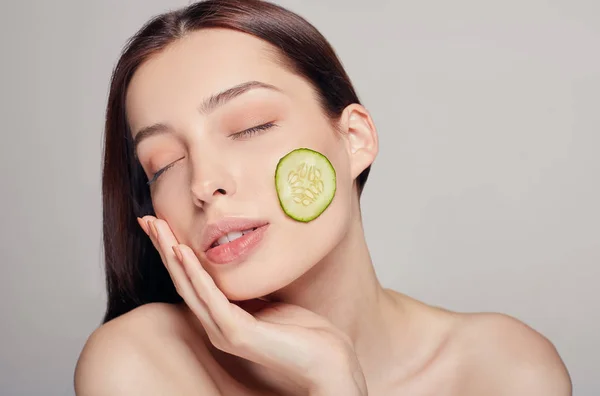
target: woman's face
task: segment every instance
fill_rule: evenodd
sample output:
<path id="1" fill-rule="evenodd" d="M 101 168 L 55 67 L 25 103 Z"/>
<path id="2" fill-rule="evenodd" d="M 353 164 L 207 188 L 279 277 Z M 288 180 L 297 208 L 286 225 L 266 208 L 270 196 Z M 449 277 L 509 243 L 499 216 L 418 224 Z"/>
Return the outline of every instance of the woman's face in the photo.
<path id="1" fill-rule="evenodd" d="M 352 164 L 351 138 L 334 130 L 321 109 L 309 84 L 277 63 L 271 47 L 253 36 L 224 29 L 199 30 L 178 41 L 143 64 L 134 75 L 127 93 L 126 110 L 133 137 L 137 140 L 136 153 L 149 179 L 159 170 L 171 164 L 150 186 L 156 216 L 168 222 L 179 242 L 190 246 L 196 253 L 204 267 L 229 299 L 242 300 L 264 296 L 289 284 L 329 254 L 343 238 L 356 211 L 353 180 L 368 164 Z M 275 170 L 279 159 L 292 150 L 301 147 L 311 148 L 327 156 L 337 172 L 337 192 L 330 206 L 320 217 L 309 223 L 300 223 L 286 216 L 279 204 L 274 181 Z M 225 244 L 210 252 L 204 246 L 208 233 L 241 220 L 255 221 L 267 225 L 247 235 L 231 249 Z M 216 98 L 220 92 L 248 83 L 247 88 Z M 141 139 L 140 130 L 153 126 L 154 132 Z M 252 132 L 243 133 L 257 126 L 264 126 Z"/>

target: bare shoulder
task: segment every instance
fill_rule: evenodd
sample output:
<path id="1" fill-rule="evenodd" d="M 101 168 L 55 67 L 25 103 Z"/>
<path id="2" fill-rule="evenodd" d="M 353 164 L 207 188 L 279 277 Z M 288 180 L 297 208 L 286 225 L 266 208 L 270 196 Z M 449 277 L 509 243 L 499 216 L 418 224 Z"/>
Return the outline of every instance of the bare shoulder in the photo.
<path id="1" fill-rule="evenodd" d="M 554 345 L 544 336 L 526 324 L 510 316 L 496 313 L 459 314 L 452 344 L 459 349 L 465 379 L 464 384 L 465 394 L 507 395 L 548 396 L 570 396 L 572 392 L 571 380 L 566 368 Z"/>
<path id="2" fill-rule="evenodd" d="M 101 326 L 90 335 L 77 361 L 74 379 L 75 391 L 78 396 L 131 395 L 198 395 L 220 395 L 219 391 L 210 377 L 182 339 L 184 320 L 174 305 L 154 303 L 139 307 Z M 192 369 L 194 375 L 190 375 Z"/>

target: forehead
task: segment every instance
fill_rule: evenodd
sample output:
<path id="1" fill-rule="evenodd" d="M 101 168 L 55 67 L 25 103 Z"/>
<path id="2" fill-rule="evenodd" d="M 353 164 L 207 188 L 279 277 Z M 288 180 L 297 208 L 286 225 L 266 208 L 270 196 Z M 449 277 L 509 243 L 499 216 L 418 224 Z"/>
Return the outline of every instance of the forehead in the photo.
<path id="1" fill-rule="evenodd" d="M 160 52 L 152 56 L 137 69 L 129 85 L 126 98 L 128 119 L 134 129 L 136 124 L 163 121 L 158 117 L 167 118 L 176 117 L 175 111 L 184 111 L 185 106 L 198 106 L 204 98 L 242 83 L 255 80 L 274 85 L 287 93 L 300 89 L 305 89 L 303 81 L 280 64 L 275 47 L 266 42 L 248 34 L 226 29 L 203 29 L 192 33 L 173 43 Z"/>

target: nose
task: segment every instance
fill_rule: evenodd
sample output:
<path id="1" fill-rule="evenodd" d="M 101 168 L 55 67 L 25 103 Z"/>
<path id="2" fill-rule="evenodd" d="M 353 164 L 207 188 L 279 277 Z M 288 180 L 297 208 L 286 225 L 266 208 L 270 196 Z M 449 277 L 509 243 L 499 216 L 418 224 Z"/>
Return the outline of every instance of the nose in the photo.
<path id="1" fill-rule="evenodd" d="M 193 166 L 193 177 L 191 185 L 191 192 L 196 205 L 201 207 L 207 204 L 214 202 L 217 197 L 230 196 L 236 193 L 236 186 L 231 174 L 227 170 L 225 164 L 217 159 L 210 159 L 204 158 L 204 161 L 198 160 Z"/>

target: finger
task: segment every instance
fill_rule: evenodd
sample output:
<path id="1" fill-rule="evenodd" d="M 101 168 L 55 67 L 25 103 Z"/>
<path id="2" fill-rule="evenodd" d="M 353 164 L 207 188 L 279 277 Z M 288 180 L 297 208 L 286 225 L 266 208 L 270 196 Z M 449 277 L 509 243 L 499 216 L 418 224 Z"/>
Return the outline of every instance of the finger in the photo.
<path id="1" fill-rule="evenodd" d="M 223 331 L 226 338 L 230 339 L 239 337 L 241 332 L 249 332 L 254 324 L 255 320 L 253 316 L 249 314 L 242 309 L 230 303 L 226 296 L 217 286 L 212 278 L 200 264 L 194 252 L 187 245 L 180 245 L 179 248 L 183 258 L 182 265 L 194 288 L 200 299 L 205 302 L 212 317 L 218 327 Z"/>
<path id="2" fill-rule="evenodd" d="M 140 226 L 148 236 L 154 245 L 157 250 L 159 249 L 154 232 L 154 228 L 153 228 L 152 224 L 155 219 L 154 217 L 150 216 L 145 216 L 139 220 Z"/>
<path id="3" fill-rule="evenodd" d="M 140 226 L 142 227 L 149 237 L 153 245 L 158 252 L 160 256 L 164 265 L 166 263 L 166 259 L 160 246 L 158 241 L 158 237 L 156 228 L 154 223 L 157 219 L 151 216 L 144 216 L 141 220 Z M 168 266 L 167 269 L 177 289 L 178 286 L 173 278 Z"/>
<path id="4" fill-rule="evenodd" d="M 157 248 L 160 252 L 164 264 L 172 275 L 173 276 L 177 277 L 178 281 L 182 279 L 181 274 L 185 275 L 172 248 L 173 245 L 178 245 L 178 241 L 176 239 L 167 223 L 163 220 L 157 219 L 152 220 L 154 221 L 150 221 L 151 227 L 153 230 Z"/>
<path id="5" fill-rule="evenodd" d="M 147 220 L 142 219 L 144 218 L 137 217 L 137 219 L 138 223 L 144 232 L 149 236 L 149 231 L 148 227 Z"/>
<path id="6" fill-rule="evenodd" d="M 172 281 L 178 294 L 182 297 L 181 288 L 181 277 L 174 276 L 173 271 L 168 258 L 165 254 L 164 251 L 171 252 L 168 250 L 164 250 L 161 246 L 159 240 L 158 230 L 155 223 L 158 219 L 151 216 L 145 216 L 142 220 L 142 227 L 146 229 L 149 237 L 156 250 L 157 250 L 161 258 L 163 264 L 167 270 Z"/>
<path id="7" fill-rule="evenodd" d="M 167 223 L 159 219 L 157 219 L 152 223 L 157 232 L 157 241 L 159 250 L 162 252 L 163 262 L 167 268 L 175 285 L 177 285 L 179 294 L 201 322 L 207 333 L 221 333 L 218 327 L 215 323 L 204 301 L 198 298 L 197 294 L 192 284 L 188 278 L 175 253 L 172 247 L 179 244 Z"/>
<path id="8" fill-rule="evenodd" d="M 175 238 L 167 224 L 170 233 L 164 231 L 160 232 L 157 224 L 159 219 L 150 216 L 146 216 L 138 221 L 151 240 L 154 246 L 159 253 L 161 260 L 165 266 L 178 293 L 192 310 L 201 322 L 206 331 L 220 332 L 213 322 L 203 301 L 194 301 L 195 293 L 191 284 L 182 270 L 179 265 L 172 265 L 174 252 L 161 244 L 162 235 L 167 234 L 166 240 L 172 239 L 167 236 L 171 234 L 173 240 Z"/>

